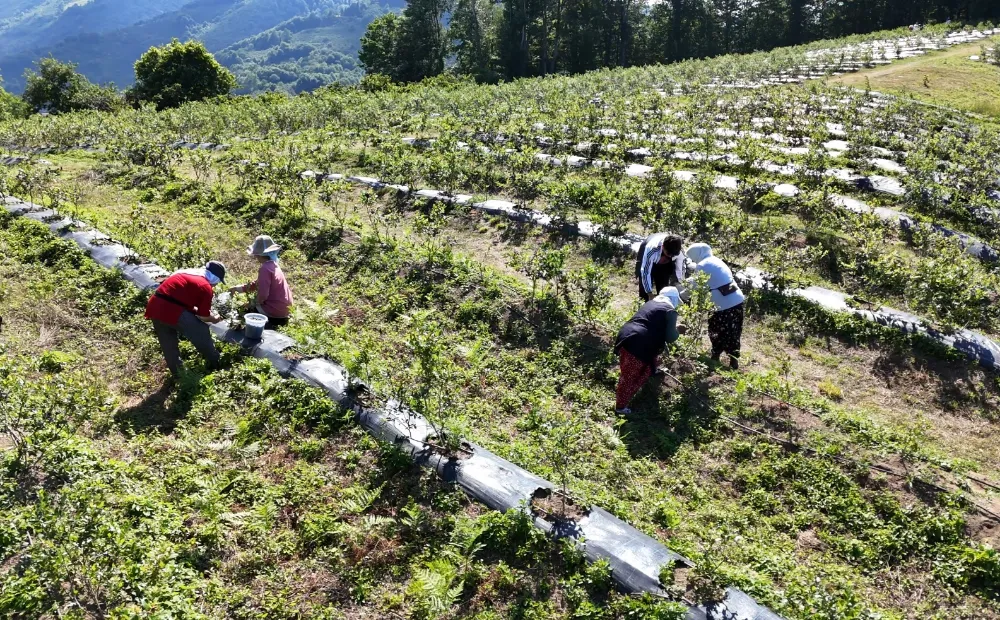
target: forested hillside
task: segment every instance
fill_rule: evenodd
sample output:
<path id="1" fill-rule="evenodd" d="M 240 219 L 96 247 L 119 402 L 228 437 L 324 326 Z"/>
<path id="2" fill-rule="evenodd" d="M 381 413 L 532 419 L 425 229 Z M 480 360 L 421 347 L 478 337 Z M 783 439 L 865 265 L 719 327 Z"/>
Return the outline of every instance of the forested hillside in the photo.
<path id="1" fill-rule="evenodd" d="M 458 72 L 489 81 L 564 72 L 577 73 L 604 67 L 632 66 L 766 50 L 784 46 L 927 23 L 941 23 L 949 20 L 970 23 L 1000 19 L 1000 3 L 993 0 L 845 0 L 837 3 L 824 0 L 650 0 L 502 0 L 497 4 L 476 0 L 410 0 L 402 22 L 388 17 L 369 29 L 368 48 L 372 52 L 361 57 L 370 71 L 384 73 L 400 81 L 415 81 L 437 73 L 451 54 L 455 55 Z M 449 14 L 450 22 L 446 37 L 438 24 Z"/>
<path id="2" fill-rule="evenodd" d="M 358 63 L 357 54 L 361 35 L 372 20 L 388 11 L 400 8 L 392 2 L 385 5 L 363 2 L 336 9 L 295 17 L 255 36 L 244 39 L 217 53 L 217 59 L 236 73 L 242 92 L 253 92 L 275 90 L 307 91 L 335 81 L 356 82 L 364 73 Z"/>
<path id="3" fill-rule="evenodd" d="M 0 11 L 0 51 L 5 55 L 51 46 L 55 42 L 85 33 L 103 33 L 127 27 L 137 23 L 180 8 L 191 0 L 131 0 L 125 3 L 118 0 L 91 0 L 84 2 L 77 0 L 6 0 Z"/>
<path id="4" fill-rule="evenodd" d="M 146 1 L 123 3 L 113 0 L 97 0 L 87 4 L 65 8 L 66 2 L 48 2 L 33 8 L 29 5 L 0 8 L 0 72 L 8 89 L 17 93 L 24 88 L 23 71 L 40 58 L 50 54 L 63 61 L 78 63 L 81 71 L 90 81 L 128 86 L 133 80 L 133 62 L 151 46 L 168 43 L 172 38 L 202 40 L 213 53 L 233 48 L 220 56 L 252 90 L 294 90 L 301 77 L 309 87 L 338 80 L 357 80 L 358 72 L 354 65 L 358 41 L 371 19 L 393 8 L 364 0 L 340 15 L 350 3 L 346 0 L 164 0 L 148 7 Z M 322 50 L 321 54 L 311 56 L 304 46 Z"/>
<path id="5" fill-rule="evenodd" d="M 355 83 L 365 71 L 386 74 L 398 81 L 416 81 L 449 69 L 487 82 L 556 73 L 578 73 L 604 67 L 633 66 L 771 49 L 776 47 L 924 23 L 1000 21 L 1000 3 L 990 0 L 847 0 L 835 3 L 822 0 L 567 0 L 416 0 L 406 3 L 405 19 L 396 18 L 405 0 L 140 0 L 125 2 L 114 0 L 11 0 L 0 8 L 0 73 L 8 90 L 17 93 L 24 89 L 24 71 L 47 55 L 76 64 L 89 81 L 126 87 L 133 82 L 133 62 L 150 47 L 166 44 L 173 38 L 201 40 L 238 77 L 242 92 L 280 91 L 300 92 L 333 82 Z M 357 59 L 363 36 L 373 20 L 390 12 L 366 38 L 373 52 L 364 64 Z"/>
<path id="6" fill-rule="evenodd" d="M 20 80 L 24 67 L 13 66 L 8 59 L 21 58 L 36 59 L 64 41 L 85 35 L 99 35 L 130 27 L 138 23 L 181 8 L 191 0 L 137 0 L 126 2 L 115 0 L 94 0 L 87 2 L 67 0 L 43 0 L 39 2 L 24 0 L 8 0 L 0 10 L 0 65 L 6 82 L 15 83 Z"/>

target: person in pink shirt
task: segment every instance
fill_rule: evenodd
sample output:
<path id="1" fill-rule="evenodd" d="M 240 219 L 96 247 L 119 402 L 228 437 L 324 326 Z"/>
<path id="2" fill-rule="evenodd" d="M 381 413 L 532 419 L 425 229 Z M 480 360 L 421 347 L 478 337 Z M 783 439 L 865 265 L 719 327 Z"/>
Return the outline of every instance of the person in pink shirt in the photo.
<path id="1" fill-rule="evenodd" d="M 256 311 L 268 317 L 265 329 L 273 329 L 279 326 L 287 325 L 293 300 L 292 293 L 278 262 L 278 255 L 282 248 L 270 236 L 262 235 L 257 237 L 248 249 L 248 253 L 260 263 L 257 280 L 244 285 L 231 288 L 230 293 L 256 293 L 255 304 Z"/>

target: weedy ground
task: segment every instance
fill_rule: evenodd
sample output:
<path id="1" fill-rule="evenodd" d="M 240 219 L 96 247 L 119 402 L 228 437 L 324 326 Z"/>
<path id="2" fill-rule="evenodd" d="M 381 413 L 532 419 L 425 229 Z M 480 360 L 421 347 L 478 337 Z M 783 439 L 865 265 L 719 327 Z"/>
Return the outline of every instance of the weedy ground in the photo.
<path id="1" fill-rule="evenodd" d="M 130 617 L 331 618 L 420 617 L 542 617 L 589 613 L 591 617 L 680 617 L 678 605 L 615 595 L 606 565 L 587 566 L 579 552 L 542 536 L 524 516 L 490 513 L 389 447 L 376 443 L 318 390 L 278 377 L 269 364 L 226 350 L 223 370 L 207 375 L 188 350 L 190 372 L 169 390 L 142 312 L 144 300 L 121 276 L 99 269 L 71 244 L 54 240 L 41 225 L 0 217 L 0 267 L 4 273 L 0 310 L 5 322 L 0 338 L 0 444 L 2 448 L 0 608 L 7 617 Z"/>

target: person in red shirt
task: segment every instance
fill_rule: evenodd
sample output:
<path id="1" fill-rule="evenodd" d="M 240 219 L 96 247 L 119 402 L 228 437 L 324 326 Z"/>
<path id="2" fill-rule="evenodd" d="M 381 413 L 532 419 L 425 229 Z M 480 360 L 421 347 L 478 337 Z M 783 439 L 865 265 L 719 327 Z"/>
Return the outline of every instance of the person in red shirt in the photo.
<path id="1" fill-rule="evenodd" d="M 151 320 L 167 365 L 172 375 L 177 378 L 181 364 L 178 336 L 183 335 L 207 361 L 210 368 L 217 368 L 220 357 L 207 324 L 224 320 L 212 312 L 213 287 L 225 281 L 226 268 L 221 262 L 211 261 L 203 268 L 178 271 L 161 283 L 147 304 L 145 318 Z"/>

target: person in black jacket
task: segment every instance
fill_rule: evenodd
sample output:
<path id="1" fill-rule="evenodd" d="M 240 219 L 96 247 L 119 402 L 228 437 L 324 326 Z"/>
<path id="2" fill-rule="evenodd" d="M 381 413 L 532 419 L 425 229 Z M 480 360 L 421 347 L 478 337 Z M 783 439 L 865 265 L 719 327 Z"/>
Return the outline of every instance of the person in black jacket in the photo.
<path id="1" fill-rule="evenodd" d="M 678 316 L 676 309 L 680 303 L 679 291 L 674 287 L 666 287 L 661 290 L 659 295 L 644 304 L 628 322 L 619 331 L 614 349 L 620 360 L 620 376 L 616 393 L 616 413 L 626 415 L 632 412 L 628 407 L 630 402 L 654 372 L 658 362 L 657 358 L 666 345 L 677 340 L 679 336 L 677 324 Z"/>

